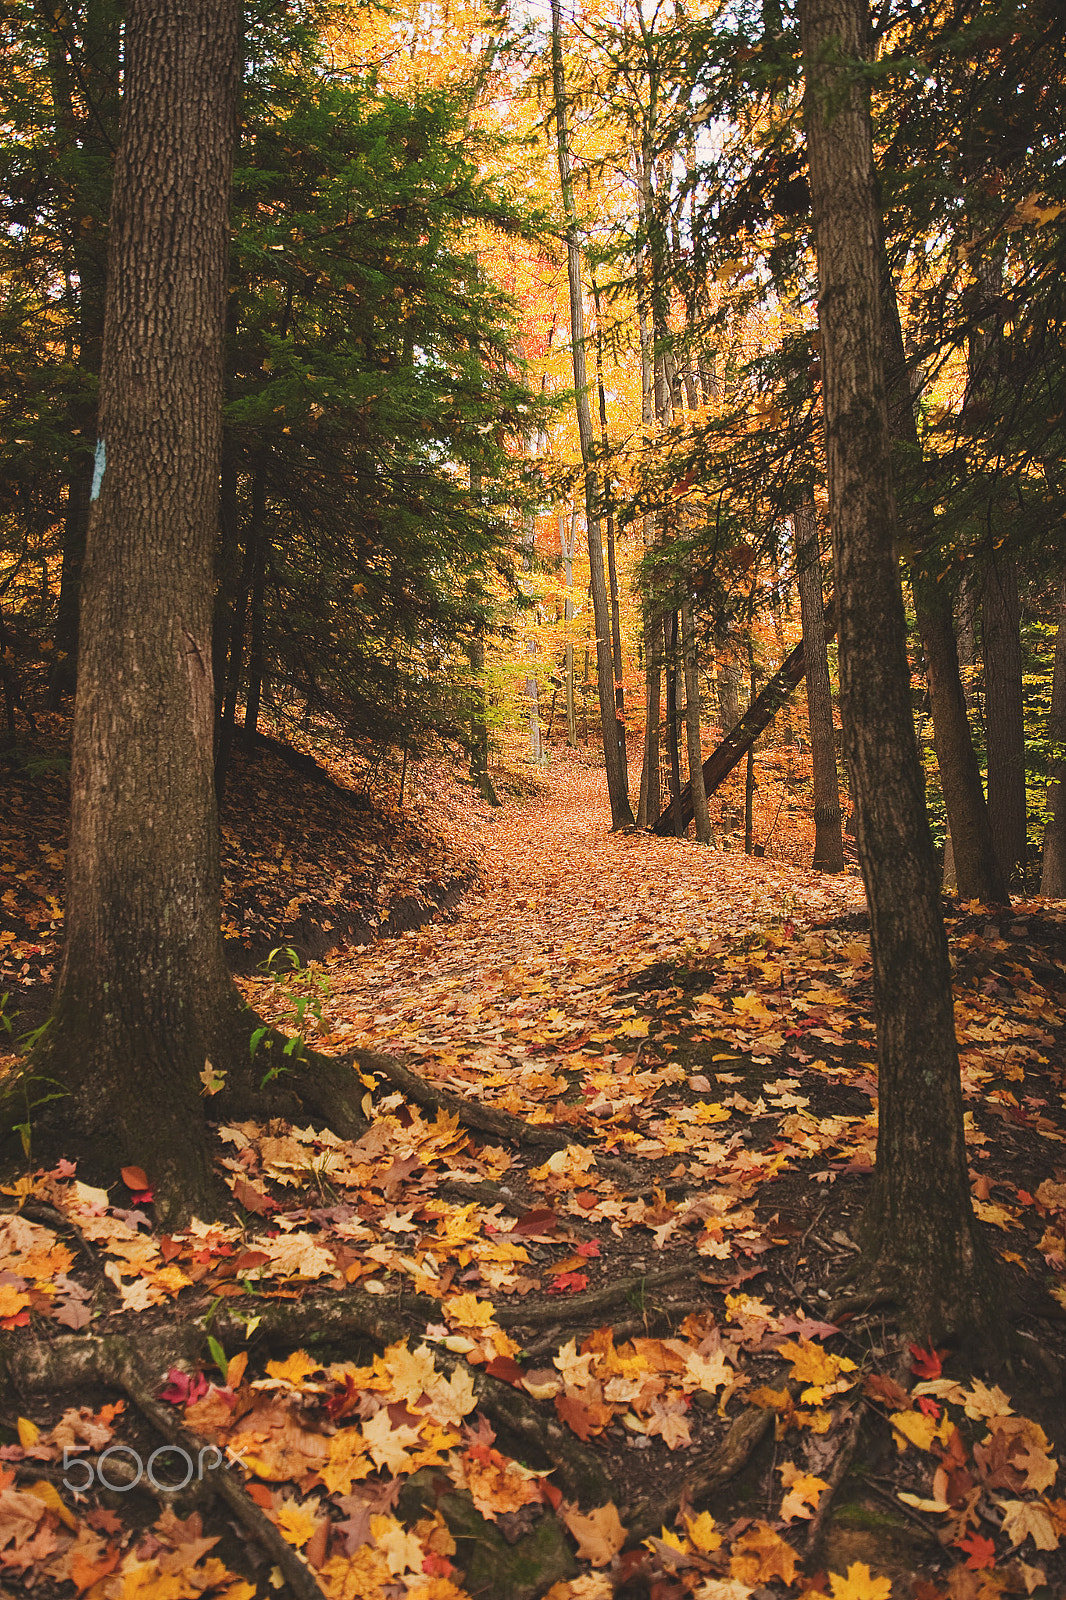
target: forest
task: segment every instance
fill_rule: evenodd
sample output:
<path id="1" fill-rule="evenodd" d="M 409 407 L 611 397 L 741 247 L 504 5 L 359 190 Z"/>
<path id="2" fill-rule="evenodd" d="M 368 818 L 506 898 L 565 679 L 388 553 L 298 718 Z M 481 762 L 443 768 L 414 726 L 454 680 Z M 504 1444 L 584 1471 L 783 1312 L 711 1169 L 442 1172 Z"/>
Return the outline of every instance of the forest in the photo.
<path id="1" fill-rule="evenodd" d="M 5 0 L 0 17 L 0 1259 L 0 1592 L 59 1600 L 480 1600 L 983 1600 L 1066 1596 L 1066 1019 L 1066 396 L 1064 392 L 1066 35 L 1049 0 L 795 0 L 365 0 Z"/>

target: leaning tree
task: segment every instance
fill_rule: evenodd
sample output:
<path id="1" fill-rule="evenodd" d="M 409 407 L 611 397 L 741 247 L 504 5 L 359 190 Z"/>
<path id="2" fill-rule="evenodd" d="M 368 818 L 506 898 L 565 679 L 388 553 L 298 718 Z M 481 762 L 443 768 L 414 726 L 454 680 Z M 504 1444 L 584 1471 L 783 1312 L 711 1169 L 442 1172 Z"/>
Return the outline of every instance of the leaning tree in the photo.
<path id="1" fill-rule="evenodd" d="M 113 190 L 98 441 L 82 592 L 80 661 L 73 738 L 66 944 L 50 1017 L 22 1078 L 7 1093 L 20 1096 L 35 1139 L 83 1158 L 105 1181 L 129 1163 L 149 1172 L 162 1219 L 169 1222 L 217 1204 L 206 1141 L 204 1079 L 225 1085 L 212 1107 L 248 1115 L 265 1073 L 247 1047 L 255 1023 L 227 972 L 220 929 L 220 867 L 212 766 L 211 630 L 218 517 L 229 196 L 235 135 L 239 0 L 131 0 L 127 20 L 125 105 Z M 293 1070 L 271 1084 L 276 1104 L 323 1110 L 340 1133 L 359 1125 L 351 1072 L 337 1064 L 291 1062 Z"/>

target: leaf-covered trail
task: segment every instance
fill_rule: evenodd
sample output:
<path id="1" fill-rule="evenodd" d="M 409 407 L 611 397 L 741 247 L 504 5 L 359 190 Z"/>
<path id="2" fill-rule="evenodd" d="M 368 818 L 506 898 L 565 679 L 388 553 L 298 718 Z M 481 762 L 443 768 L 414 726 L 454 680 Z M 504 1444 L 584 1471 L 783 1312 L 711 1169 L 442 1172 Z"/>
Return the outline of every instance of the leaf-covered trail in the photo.
<path id="1" fill-rule="evenodd" d="M 631 833 L 610 834 L 610 812 L 601 770 L 563 759 L 548 769 L 544 793 L 483 814 L 478 826 L 483 883 L 465 896 L 454 918 L 356 952 L 350 960 L 331 964 L 333 996 L 327 1010 L 331 1044 L 350 1043 L 409 1052 L 430 1068 L 448 1065 L 448 1055 L 475 1053 L 486 1064 L 499 1055 L 541 1055 L 579 1049 L 603 1024 L 604 1008 L 635 970 L 759 928 L 824 921 L 865 906 L 862 884 L 856 876 L 826 877 L 769 859 L 759 859 Z"/>

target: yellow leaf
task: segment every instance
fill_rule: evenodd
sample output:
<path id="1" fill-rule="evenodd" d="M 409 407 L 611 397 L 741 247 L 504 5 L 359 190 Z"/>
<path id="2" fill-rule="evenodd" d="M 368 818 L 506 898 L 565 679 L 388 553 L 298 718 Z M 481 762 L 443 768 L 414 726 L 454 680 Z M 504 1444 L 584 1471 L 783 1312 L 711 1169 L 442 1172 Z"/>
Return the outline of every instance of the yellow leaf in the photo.
<path id="1" fill-rule="evenodd" d="M 64 1503 L 54 1485 L 46 1481 L 41 1480 L 30 1485 L 21 1492 L 38 1500 L 57 1515 L 65 1525 L 73 1530 L 77 1528 L 77 1520 Z"/>
<path id="2" fill-rule="evenodd" d="M 833 1600 L 891 1600 L 892 1586 L 890 1578 L 873 1578 L 869 1568 L 865 1563 L 857 1562 L 849 1566 L 847 1576 L 830 1573 Z"/>
<path id="3" fill-rule="evenodd" d="M 302 1350 L 296 1350 L 284 1361 L 269 1361 L 266 1366 L 267 1375 L 271 1378 L 279 1380 L 295 1389 L 301 1389 L 312 1373 L 320 1370 L 321 1364 Z"/>
<path id="4" fill-rule="evenodd" d="M 319 1520 L 310 1506 L 302 1505 L 291 1499 L 286 1499 L 278 1509 L 276 1519 L 283 1537 L 291 1545 L 300 1548 L 313 1537 Z"/>
<path id="5" fill-rule="evenodd" d="M 458 1327 L 473 1328 L 489 1326 L 494 1320 L 495 1308 L 492 1302 L 480 1300 L 472 1292 L 453 1296 L 443 1303 L 444 1314 L 448 1321 Z"/>
<path id="6" fill-rule="evenodd" d="M 946 1413 L 939 1423 L 932 1417 L 918 1411 L 898 1411 L 891 1414 L 889 1419 L 896 1432 L 897 1449 L 902 1453 L 908 1442 L 928 1452 L 934 1441 L 945 1442 L 954 1426 Z"/>
<path id="7" fill-rule="evenodd" d="M 348 1427 L 335 1434 L 329 1442 L 329 1458 L 320 1470 L 320 1475 L 331 1493 L 349 1494 L 354 1481 L 367 1477 L 372 1469 L 372 1464 L 364 1449 L 364 1442 L 359 1429 L 355 1427 Z"/>
<path id="8" fill-rule="evenodd" d="M 17 1420 L 17 1429 L 19 1441 L 24 1449 L 29 1449 L 37 1443 L 40 1436 L 40 1428 L 30 1420 L 20 1416 Z"/>
<path id="9" fill-rule="evenodd" d="M 856 1364 L 848 1358 L 835 1355 L 809 1340 L 801 1338 L 798 1342 L 790 1340 L 784 1342 L 779 1348 L 779 1353 L 793 1365 L 793 1376 L 798 1382 L 820 1386 L 827 1386 L 839 1382 L 842 1373 L 856 1371 Z"/>
<path id="10" fill-rule="evenodd" d="M 720 1547 L 723 1538 L 715 1530 L 715 1520 L 709 1512 L 705 1511 L 695 1518 L 685 1517 L 686 1531 L 690 1542 L 700 1553 L 708 1553 Z"/>
<path id="11" fill-rule="evenodd" d="M 774 1578 L 779 1578 L 787 1585 L 791 1585 L 794 1579 L 797 1559 L 796 1553 L 767 1523 L 760 1521 L 746 1531 L 732 1546 L 730 1560 L 730 1576 L 754 1585 L 767 1583 Z"/>

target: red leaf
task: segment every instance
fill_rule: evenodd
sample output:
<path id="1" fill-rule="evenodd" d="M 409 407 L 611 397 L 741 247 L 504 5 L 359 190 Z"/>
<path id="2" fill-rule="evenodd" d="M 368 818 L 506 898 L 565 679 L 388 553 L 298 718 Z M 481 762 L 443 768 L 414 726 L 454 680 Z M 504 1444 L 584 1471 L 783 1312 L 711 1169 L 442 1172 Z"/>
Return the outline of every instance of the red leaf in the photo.
<path id="1" fill-rule="evenodd" d="M 938 1420 L 941 1413 L 941 1408 L 935 1400 L 927 1396 L 919 1397 L 918 1404 L 918 1409 L 924 1414 Z"/>
<path id="2" fill-rule="evenodd" d="M 512 1384 L 518 1384 L 523 1376 L 523 1370 L 515 1360 L 508 1356 L 497 1356 L 485 1366 L 485 1372 L 493 1377 Z"/>
<path id="3" fill-rule="evenodd" d="M 538 1208 L 530 1211 L 518 1218 L 512 1231 L 514 1234 L 525 1235 L 552 1232 L 558 1227 L 558 1217 L 552 1210 L 545 1208 Z"/>
<path id="4" fill-rule="evenodd" d="M 993 1566 L 995 1559 L 995 1545 L 992 1541 L 974 1532 L 965 1538 L 955 1542 L 955 1548 L 968 1552 L 969 1558 L 965 1565 L 968 1570 L 980 1570 Z"/>
<path id="5" fill-rule="evenodd" d="M 554 1511 L 558 1510 L 563 1498 L 561 1490 L 546 1479 L 542 1478 L 539 1485 L 542 1496 L 546 1502 L 550 1504 Z"/>
<path id="6" fill-rule="evenodd" d="M 546 1293 L 580 1292 L 588 1287 L 588 1278 L 586 1274 L 574 1272 L 564 1272 L 555 1277 L 548 1286 Z"/>
<path id="7" fill-rule="evenodd" d="M 149 1181 L 143 1169 L 135 1166 L 128 1166 L 121 1169 L 122 1180 L 131 1191 L 144 1191 L 149 1189 Z"/>
<path id="8" fill-rule="evenodd" d="M 244 1209 L 255 1214 L 266 1215 L 279 1208 L 276 1202 L 264 1194 L 244 1179 L 238 1176 L 233 1185 L 234 1198 Z"/>
<path id="9" fill-rule="evenodd" d="M 909 1347 L 912 1358 L 911 1372 L 920 1378 L 930 1380 L 940 1377 L 942 1373 L 942 1366 L 939 1353 L 933 1348 L 926 1350 L 918 1345 L 912 1344 Z"/>
<path id="10" fill-rule="evenodd" d="M 585 1258 L 599 1257 L 601 1253 L 598 1241 L 594 1240 L 580 1242 L 576 1247 L 576 1254 Z"/>

